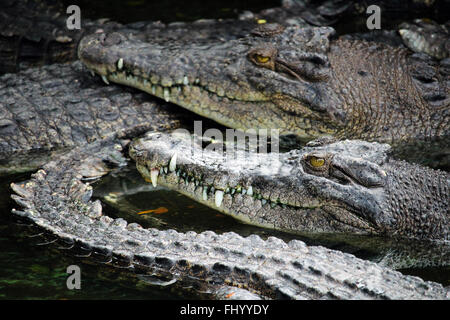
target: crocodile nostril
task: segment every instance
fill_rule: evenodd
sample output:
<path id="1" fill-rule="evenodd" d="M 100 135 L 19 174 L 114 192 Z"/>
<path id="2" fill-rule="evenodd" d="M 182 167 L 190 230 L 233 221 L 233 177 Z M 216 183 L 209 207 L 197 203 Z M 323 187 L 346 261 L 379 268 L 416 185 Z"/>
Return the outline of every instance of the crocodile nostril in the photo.
<path id="1" fill-rule="evenodd" d="M 110 46 L 119 44 L 121 41 L 121 37 L 119 33 L 112 33 L 108 35 L 102 34 L 104 35 L 103 39 L 101 38 L 100 40 L 104 46 Z"/>
<path id="2" fill-rule="evenodd" d="M 106 34 L 104 33 L 100 33 L 98 37 L 99 41 L 103 44 L 106 38 Z"/>

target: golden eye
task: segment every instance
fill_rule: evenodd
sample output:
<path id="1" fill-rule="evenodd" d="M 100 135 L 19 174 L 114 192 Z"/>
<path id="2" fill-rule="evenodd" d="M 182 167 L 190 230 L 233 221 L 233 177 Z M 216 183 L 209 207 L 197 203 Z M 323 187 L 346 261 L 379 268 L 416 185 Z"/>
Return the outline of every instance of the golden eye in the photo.
<path id="1" fill-rule="evenodd" d="M 268 57 L 260 55 L 256 55 L 255 58 L 258 63 L 267 63 L 270 59 L 270 57 Z"/>
<path id="2" fill-rule="evenodd" d="M 309 160 L 310 165 L 317 168 L 318 167 L 320 167 L 324 165 L 325 161 L 323 158 L 319 158 L 312 156 Z"/>

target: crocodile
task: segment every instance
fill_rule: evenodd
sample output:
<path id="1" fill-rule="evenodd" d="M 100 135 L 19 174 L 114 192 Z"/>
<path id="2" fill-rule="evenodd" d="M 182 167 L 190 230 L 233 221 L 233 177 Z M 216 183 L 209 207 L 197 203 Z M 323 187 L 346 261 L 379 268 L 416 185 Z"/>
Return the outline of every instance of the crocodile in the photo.
<path id="1" fill-rule="evenodd" d="M 202 140 L 177 131 L 173 134 L 149 132 L 145 137 L 132 142 L 129 155 L 136 161 L 139 172 L 155 186 L 160 184 L 190 197 L 195 200 L 242 221 L 264 227 L 290 232 L 359 233 L 398 237 L 408 237 L 420 239 L 449 240 L 450 212 L 448 206 L 450 199 L 450 177 L 448 173 L 392 159 L 389 154 L 390 145 L 354 140 L 345 140 L 332 143 L 324 139 L 311 142 L 301 150 L 295 150 L 285 153 L 259 153 L 241 150 L 235 151 L 227 146 L 228 153 L 215 150 L 209 145 L 202 149 Z M 219 148 L 215 142 L 214 149 Z"/>
<path id="2" fill-rule="evenodd" d="M 158 183 L 157 188 L 143 178 L 136 168 L 136 164 L 132 161 L 119 171 L 114 171 L 101 179 L 95 182 L 94 187 L 93 198 L 101 200 L 104 212 L 118 216 L 128 221 L 138 223 L 146 228 L 168 229 L 173 228 L 180 232 L 212 230 L 217 233 L 222 233 L 232 231 L 244 236 L 255 234 L 264 237 L 275 236 L 286 241 L 294 239 L 301 240 L 309 245 L 322 246 L 352 254 L 359 258 L 377 263 L 383 266 L 409 274 L 415 270 L 423 272 L 432 271 L 434 267 L 442 269 L 450 267 L 450 246 L 444 242 L 431 240 L 391 237 L 376 235 L 310 232 L 283 232 L 270 228 L 264 228 L 237 221 L 231 216 L 223 215 L 216 211 L 216 207 L 211 208 L 200 203 L 194 204 L 190 198 L 180 194 L 176 195 L 177 201 L 173 202 L 175 191 Z"/>
<path id="3" fill-rule="evenodd" d="M 435 60 L 423 53 L 413 53 L 405 48 L 393 48 L 382 43 L 334 38 L 335 30 L 330 27 L 286 27 L 276 24 L 265 24 L 259 26 L 244 38 L 222 42 L 212 42 L 207 45 L 192 44 L 167 46 L 138 41 L 120 32 L 86 36 L 79 45 L 79 59 L 90 69 L 110 81 L 135 87 L 232 128 L 243 130 L 254 129 L 278 129 L 282 135 L 293 134 L 307 141 L 325 135 L 333 135 L 339 139 L 348 138 L 390 143 L 398 154 L 412 161 L 443 168 L 448 167 L 450 141 L 449 92 L 449 59 Z"/>
<path id="4" fill-rule="evenodd" d="M 244 289 L 254 295 L 265 298 L 310 299 L 450 299 L 449 291 L 438 284 L 400 273 L 372 262 L 359 259 L 352 255 L 318 246 L 306 246 L 302 241 L 292 240 L 288 243 L 272 236 L 265 240 L 255 235 L 243 237 L 231 232 L 220 235 L 210 231 L 181 233 L 173 230 L 146 229 L 136 223 L 129 223 L 121 218 L 112 218 L 103 213 L 100 200 L 91 200 L 93 187 L 85 180 L 97 175 L 92 172 L 85 174 L 83 168 L 116 165 L 120 168 L 125 162 L 126 147 L 134 133 L 125 131 L 77 148 L 52 160 L 31 176 L 29 181 L 10 185 L 16 194 L 12 196 L 21 208 L 12 210 L 14 214 L 42 229 L 62 247 L 67 247 L 106 265 L 119 267 L 132 272 L 170 278 L 169 283 L 189 281 L 199 282 L 207 286 L 227 285 Z"/>

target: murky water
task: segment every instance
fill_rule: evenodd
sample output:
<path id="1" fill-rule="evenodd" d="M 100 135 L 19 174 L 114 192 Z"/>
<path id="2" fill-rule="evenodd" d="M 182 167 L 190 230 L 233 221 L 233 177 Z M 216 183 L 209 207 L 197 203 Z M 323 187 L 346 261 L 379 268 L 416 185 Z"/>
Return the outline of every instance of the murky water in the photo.
<path id="1" fill-rule="evenodd" d="M 150 299 L 209 298 L 192 290 L 169 286 L 165 287 L 150 284 L 148 280 L 132 273 L 92 263 L 87 259 L 67 254 L 62 250 L 46 244 L 35 228 L 17 222 L 10 212 L 14 205 L 10 198 L 9 182 L 27 179 L 27 174 L 0 177 L 0 299 Z M 197 231 L 212 230 L 218 233 L 233 231 L 242 235 L 257 234 L 264 238 L 272 235 L 287 240 L 298 238 L 310 244 L 321 244 L 331 248 L 350 252 L 362 258 L 373 259 L 377 254 L 376 248 L 360 248 L 348 243 L 347 239 L 301 237 L 245 225 L 180 195 L 163 188 L 153 189 L 149 186 L 140 185 L 137 191 L 134 184 L 124 186 L 124 181 L 136 180 L 136 172 L 132 168 L 126 178 L 109 176 L 96 184 L 96 196 L 105 202 L 104 212 L 114 217 L 122 217 L 131 222 L 137 222 L 145 227 L 172 228 L 183 232 L 191 230 Z M 248 9 L 255 11 L 279 5 L 277 1 L 201 1 L 139 1 L 82 1 L 80 5 L 82 9 L 87 7 L 90 17 L 109 17 L 113 20 L 124 22 L 144 20 L 161 20 L 165 22 L 180 20 L 189 21 L 201 18 L 235 17 L 237 12 Z M 446 286 L 450 284 L 450 267 L 445 267 L 408 268 L 401 272 L 420 276 L 425 279 L 439 282 Z M 74 264 L 80 266 L 82 271 L 82 279 L 81 290 L 68 290 L 66 284 L 67 276 L 66 267 Z M 121 186 L 114 190 L 114 184 Z M 343 24 L 342 29 L 349 28 Z"/>

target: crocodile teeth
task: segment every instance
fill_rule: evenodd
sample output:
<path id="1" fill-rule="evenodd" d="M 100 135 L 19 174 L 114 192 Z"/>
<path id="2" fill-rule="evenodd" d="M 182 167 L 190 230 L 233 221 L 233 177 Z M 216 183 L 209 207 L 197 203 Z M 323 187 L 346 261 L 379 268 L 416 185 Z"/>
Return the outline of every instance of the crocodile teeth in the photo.
<path id="1" fill-rule="evenodd" d="M 252 196 L 253 194 L 253 190 L 251 185 L 247 190 L 247 195 Z"/>
<path id="2" fill-rule="evenodd" d="M 202 195 L 202 199 L 205 201 L 207 201 L 207 189 L 205 186 L 203 189 Z"/>
<path id="3" fill-rule="evenodd" d="M 215 193 L 215 205 L 218 207 L 220 207 L 222 203 L 224 192 L 220 190 L 217 190 Z"/>
<path id="4" fill-rule="evenodd" d="M 109 81 L 107 79 L 105 75 L 102 75 L 101 77 L 104 82 L 108 85 L 109 85 Z"/>
<path id="5" fill-rule="evenodd" d="M 124 59 L 120 58 L 117 63 L 117 66 L 118 70 L 122 70 L 123 66 L 123 60 Z"/>
<path id="6" fill-rule="evenodd" d="M 151 172 L 151 180 L 153 187 L 157 187 L 157 181 L 159 173 L 159 170 L 156 169 L 152 169 Z"/>
<path id="7" fill-rule="evenodd" d="M 183 84 L 186 85 L 190 84 L 189 83 L 188 77 L 186 76 L 184 76 L 183 80 Z"/>
<path id="8" fill-rule="evenodd" d="M 94 77 L 95 77 L 95 74 L 93 70 L 89 70 L 91 75 Z"/>
<path id="9" fill-rule="evenodd" d="M 164 88 L 164 99 L 166 102 L 170 102 L 170 93 L 168 88 Z"/>
<path id="10" fill-rule="evenodd" d="M 174 153 L 174 154 L 171 159 L 169 165 L 169 170 L 172 172 L 174 172 L 176 169 L 177 153 Z"/>

